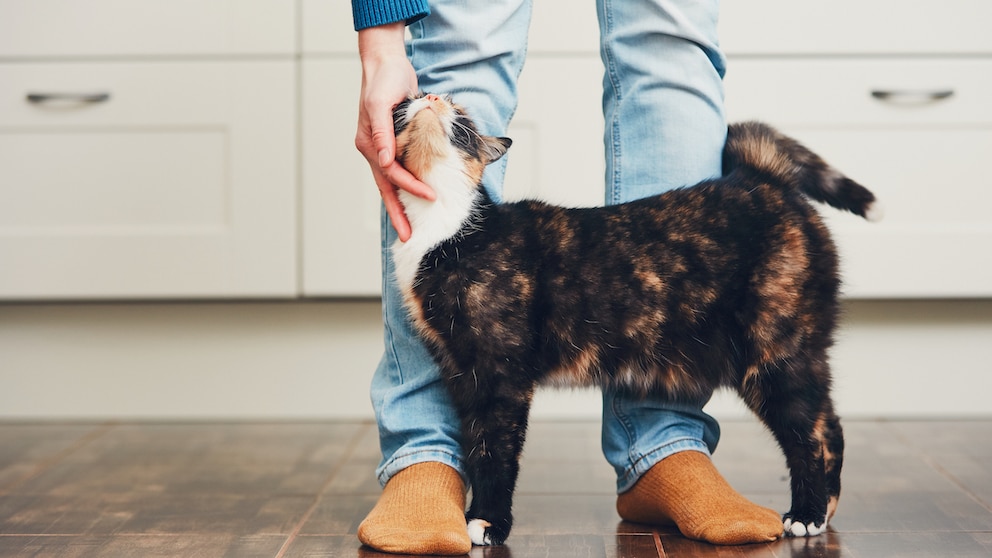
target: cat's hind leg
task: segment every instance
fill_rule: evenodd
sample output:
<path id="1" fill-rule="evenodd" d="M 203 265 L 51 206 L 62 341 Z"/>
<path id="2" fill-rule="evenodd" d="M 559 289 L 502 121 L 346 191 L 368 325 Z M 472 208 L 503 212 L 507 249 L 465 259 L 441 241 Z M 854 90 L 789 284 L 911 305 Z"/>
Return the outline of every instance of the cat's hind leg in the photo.
<path id="1" fill-rule="evenodd" d="M 839 496 L 843 441 L 838 419 L 834 413 L 829 393 L 829 373 L 825 359 L 794 357 L 784 361 L 751 367 L 739 390 L 745 401 L 770 430 L 784 453 L 791 478 L 792 505 L 789 511 L 783 515 L 783 526 L 786 536 L 815 536 L 824 532 Z"/>
<path id="2" fill-rule="evenodd" d="M 840 477 L 843 463 L 844 445 L 844 439 L 840 421 L 832 409 L 826 414 L 823 424 L 823 446 L 826 482 L 826 488 L 828 496 L 827 517 L 828 522 L 834 515 L 838 505 L 841 486 L 841 481 Z"/>

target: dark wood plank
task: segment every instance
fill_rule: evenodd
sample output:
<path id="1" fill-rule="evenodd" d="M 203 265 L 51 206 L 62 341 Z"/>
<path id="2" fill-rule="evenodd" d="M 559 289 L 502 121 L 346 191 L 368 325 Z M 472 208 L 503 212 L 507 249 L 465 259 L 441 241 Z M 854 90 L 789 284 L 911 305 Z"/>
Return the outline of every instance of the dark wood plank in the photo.
<path id="1" fill-rule="evenodd" d="M 294 532 L 340 462 L 347 458 L 355 439 L 369 425 L 341 423 L 229 424 L 122 424 L 76 450 L 40 474 L 20 484 L 0 500 L 0 534 L 70 534 L 93 535 L 120 533 L 214 533 L 240 536 L 245 535 Z"/>
<path id="2" fill-rule="evenodd" d="M 613 558 L 633 558 L 660 557 L 658 546 L 658 538 L 654 535 L 624 535 L 618 533 L 614 540 L 615 547 L 607 546 L 607 555 Z"/>
<path id="3" fill-rule="evenodd" d="M 833 531 L 829 531 L 819 536 L 810 538 L 784 538 L 768 545 L 769 549 L 773 550 L 777 558 L 853 558 L 860 555 L 853 554 L 844 544 L 844 536 Z"/>
<path id="4" fill-rule="evenodd" d="M 992 531 L 992 514 L 963 492 L 910 492 L 848 492 L 842 496 L 837 513 L 831 524 L 840 533 L 946 531 Z"/>
<path id="5" fill-rule="evenodd" d="M 755 419 L 745 420 L 722 421 L 720 441 L 713 455 L 713 461 L 719 471 L 738 492 L 750 494 L 789 494 L 788 473 L 782 452 L 766 429 Z"/>
<path id="6" fill-rule="evenodd" d="M 600 426 L 598 422 L 588 422 L 538 421 L 531 425 L 521 461 L 521 471 L 518 483 L 518 493 L 599 494 L 616 494 L 616 476 L 612 468 L 604 459 L 600 445 Z"/>
<path id="7" fill-rule="evenodd" d="M 116 493 L 225 494 L 250 494 L 316 495 L 322 488 L 334 466 L 343 460 L 354 436 L 368 426 L 348 423 L 256 424 L 127 424 L 119 426 L 73 453 L 45 473 L 17 488 L 18 493 L 75 495 Z"/>
<path id="8" fill-rule="evenodd" d="M 350 455 L 346 461 L 338 467 L 333 478 L 327 488 L 327 493 L 334 494 L 377 494 L 381 493 L 381 487 L 375 474 L 375 470 L 382 458 L 379 444 L 377 428 L 371 426 L 362 432 Z"/>
<path id="9" fill-rule="evenodd" d="M 468 555 L 471 558 L 655 558 L 659 556 L 653 538 L 649 535 L 602 536 L 598 535 L 527 535 L 513 538 L 507 545 L 492 547 L 474 547 Z M 320 556 L 372 558 L 394 558 L 407 555 L 385 554 L 360 545 L 356 538 L 345 536 L 300 536 L 293 540 L 284 556 L 288 558 L 298 558 Z"/>
<path id="10" fill-rule="evenodd" d="M 28 423 L 5 422 L 0 424 L 0 494 L 7 492 L 23 481 L 30 479 L 55 463 L 75 447 L 88 441 L 89 437 L 102 431 L 104 427 L 94 424 Z"/>
<path id="11" fill-rule="evenodd" d="M 356 533 L 358 526 L 375 504 L 378 498 L 378 494 L 324 494 L 300 531 L 301 535 L 352 535 Z"/>
<path id="12" fill-rule="evenodd" d="M 350 558 L 357 557 L 361 558 L 400 557 L 405 555 L 383 554 L 364 547 L 354 535 L 318 535 L 314 536 L 296 536 L 287 547 L 281 558 L 290 558 L 345 557 Z"/>
<path id="13" fill-rule="evenodd" d="M 987 421 L 944 421 L 937 420 L 928 422 L 914 421 L 885 423 L 887 427 L 896 433 L 917 451 L 924 455 L 927 462 L 950 481 L 983 502 L 986 508 L 992 509 L 992 425 Z"/>
<path id="14" fill-rule="evenodd" d="M 854 555 L 844 548 L 841 536 L 836 533 L 829 532 L 817 537 L 809 538 L 785 538 L 769 543 L 732 546 L 719 546 L 686 539 L 675 535 L 661 535 L 663 549 L 666 557 L 693 558 L 852 558 Z"/>
<path id="15" fill-rule="evenodd" d="M 207 494 L 201 496 L 139 493 L 98 495 L 46 495 L 34 496 L 14 495 L 0 498 L 0 534 L 79 535 L 140 534 L 169 534 L 208 533 L 233 535 L 288 534 L 302 521 L 314 498 L 306 496 Z"/>
<path id="16" fill-rule="evenodd" d="M 842 483 L 843 491 L 876 493 L 881 492 L 938 492 L 957 491 L 957 487 L 927 463 L 918 450 L 908 443 L 905 438 L 895 435 L 884 422 L 851 422 L 845 425 L 846 450 Z"/>
<path id="17" fill-rule="evenodd" d="M 275 536 L 241 537 L 190 534 L 181 536 L 173 535 L 124 536 L 88 536 L 84 537 L 66 536 L 0 536 L 0 556 L 7 558 L 29 557 L 90 558 L 202 558 L 270 558 L 275 556 L 286 538 Z"/>
<path id="18" fill-rule="evenodd" d="M 129 424 L 106 427 L 95 436 L 98 425 L 10 424 L 0 424 L 0 556 L 275 556 L 288 540 L 285 556 L 386 556 L 362 547 L 353 533 L 381 492 L 373 471 L 380 458 L 375 428 L 368 424 Z M 787 557 L 992 556 L 992 421 L 910 422 L 844 421 L 848 445 L 841 505 L 828 534 L 810 539 L 784 539 L 771 544 L 721 547 L 686 540 L 675 531 L 625 523 L 616 515 L 613 472 L 601 457 L 598 423 L 534 423 L 525 453 L 515 510 L 516 526 L 506 547 L 473 549 L 471 557 L 632 557 L 677 556 Z M 730 483 L 753 501 L 783 511 L 788 505 L 788 484 L 780 452 L 758 423 L 727 421 L 715 461 Z"/>
<path id="19" fill-rule="evenodd" d="M 986 533 L 936 532 L 916 532 L 910 533 L 843 534 L 843 547 L 851 556 L 879 558 L 926 558 L 943 557 L 966 558 L 987 558 L 992 555 L 992 543 Z"/>
<path id="20" fill-rule="evenodd" d="M 650 527 L 621 521 L 615 510 L 616 497 L 612 494 L 533 494 L 523 493 L 517 495 L 514 501 L 514 526 L 511 538 L 517 535 L 566 534 L 588 534 L 611 535 L 619 533 L 624 534 L 643 534 L 652 532 Z"/>

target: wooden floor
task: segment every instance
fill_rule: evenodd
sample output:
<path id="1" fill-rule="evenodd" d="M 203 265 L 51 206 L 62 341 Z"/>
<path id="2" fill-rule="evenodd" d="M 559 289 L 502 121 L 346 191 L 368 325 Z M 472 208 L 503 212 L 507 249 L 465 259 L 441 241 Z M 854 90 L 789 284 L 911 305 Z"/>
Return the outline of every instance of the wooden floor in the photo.
<path id="1" fill-rule="evenodd" d="M 379 459 L 374 426 L 367 423 L 44 424 L 0 423 L 0 556 L 141 557 L 384 557 L 359 545 L 354 531 L 380 492 L 371 472 Z M 844 423 L 848 446 L 839 511 L 828 534 L 810 539 L 787 539 L 764 545 L 717 547 L 685 540 L 675 532 L 624 523 L 614 513 L 613 473 L 601 456 L 597 423 L 535 423 L 528 442 L 516 504 L 516 525 L 506 547 L 473 549 L 471 557 L 619 557 L 696 556 L 938 557 L 992 556 L 992 421 L 944 422 L 849 422 Z M 750 422 L 725 422 L 716 464 L 735 487 L 754 501 L 784 512 L 788 502 L 786 477 L 780 453 L 759 426 Z"/>

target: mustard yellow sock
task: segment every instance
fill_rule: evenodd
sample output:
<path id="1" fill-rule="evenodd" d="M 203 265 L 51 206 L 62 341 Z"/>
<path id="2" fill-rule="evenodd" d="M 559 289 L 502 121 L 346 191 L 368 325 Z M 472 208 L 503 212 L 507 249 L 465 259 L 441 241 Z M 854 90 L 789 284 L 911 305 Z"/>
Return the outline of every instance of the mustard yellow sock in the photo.
<path id="1" fill-rule="evenodd" d="M 379 551 L 404 554 L 437 555 L 456 555 L 467 554 L 473 546 L 467 533 L 464 513 L 465 499 L 465 487 L 460 475 L 452 468 L 441 463 L 427 462 L 413 465 L 394 475 L 387 483 L 377 503 L 358 528 L 358 537 L 361 542 Z"/>
<path id="2" fill-rule="evenodd" d="M 731 545 L 773 541 L 782 534 L 783 526 L 779 514 L 772 510 L 754 504 L 735 491 L 719 473 L 708 456 L 698 451 L 683 451 L 667 457 L 647 471 L 630 490 L 620 495 L 617 501 L 617 511 L 623 519 L 634 522 L 658 525 L 675 525 L 685 537 L 717 544 Z"/>

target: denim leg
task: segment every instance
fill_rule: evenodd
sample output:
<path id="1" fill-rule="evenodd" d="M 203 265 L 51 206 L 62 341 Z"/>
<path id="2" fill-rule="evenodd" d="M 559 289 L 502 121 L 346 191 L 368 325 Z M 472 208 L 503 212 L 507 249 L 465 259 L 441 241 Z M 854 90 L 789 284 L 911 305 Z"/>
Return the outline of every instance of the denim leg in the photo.
<path id="1" fill-rule="evenodd" d="M 721 155 L 726 133 L 722 81 L 725 60 L 719 49 L 716 32 L 718 5 L 717 0 L 596 0 L 601 31 L 601 55 L 605 66 L 603 108 L 605 120 L 606 180 L 606 204 L 614 204 L 653 195 L 721 174 Z M 604 453 L 617 472 L 619 493 L 627 490 L 653 465 L 677 451 L 692 450 L 708 453 L 715 450 L 720 430 L 716 421 L 701 410 L 709 397 L 690 403 L 658 400 L 639 400 L 610 390 L 604 393 L 602 444 Z"/>
<path id="2" fill-rule="evenodd" d="M 504 135 L 517 103 L 516 82 L 523 65 L 531 10 L 531 0 L 492 1 L 488 0 L 441 0 L 431 4 L 432 14 L 410 26 L 411 39 L 407 46 L 409 57 L 417 73 L 421 91 L 450 95 L 468 111 L 484 135 Z M 402 306 L 402 297 L 393 278 L 393 264 L 390 249 L 397 236 L 382 211 L 383 315 L 385 329 L 385 352 L 372 380 L 371 395 L 378 426 L 383 459 L 376 473 L 383 486 L 393 474 L 415 463 L 430 461 L 442 462 L 461 472 L 460 425 L 435 364 L 411 325 Z M 494 199 L 500 199 L 505 159 L 486 168 L 484 183 Z"/>

